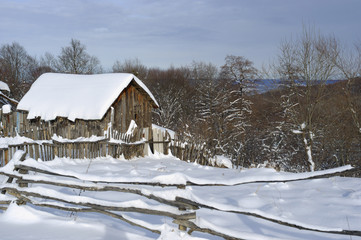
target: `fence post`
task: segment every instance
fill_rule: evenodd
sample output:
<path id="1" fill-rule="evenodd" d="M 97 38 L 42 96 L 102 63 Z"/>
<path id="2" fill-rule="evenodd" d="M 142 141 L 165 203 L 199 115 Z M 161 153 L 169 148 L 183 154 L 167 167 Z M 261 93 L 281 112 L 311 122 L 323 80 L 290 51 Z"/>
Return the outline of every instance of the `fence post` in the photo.
<path id="1" fill-rule="evenodd" d="M 179 230 L 183 231 L 187 231 L 187 227 L 183 225 L 179 224 L 178 227 Z M 184 189 L 182 190 L 186 189 L 186 186 L 184 185 L 179 185 L 178 184 L 177 189 Z M 182 211 L 186 211 L 187 210 L 183 207 L 179 207 L 178 210 Z"/>
<path id="2" fill-rule="evenodd" d="M 9 154 L 9 149 L 5 149 L 4 152 L 5 157 L 4 155 L 5 160 L 5 164 L 6 166 L 9 161 L 9 157 L 8 152 Z"/>
<path id="3" fill-rule="evenodd" d="M 58 148 L 58 144 L 52 143 L 54 144 L 53 149 L 53 153 L 55 159 L 55 156 L 58 156 L 59 149 Z"/>
<path id="4" fill-rule="evenodd" d="M 35 150 L 35 160 L 38 160 L 39 156 L 39 144 L 35 144 L 34 146 Z"/>
<path id="5" fill-rule="evenodd" d="M 27 174 L 28 171 L 26 170 L 20 170 L 16 168 L 15 167 L 14 171 L 17 171 L 22 174 Z M 26 156 L 26 152 L 24 151 L 19 160 L 21 162 L 23 162 L 24 161 Z M 7 181 L 7 183 L 12 183 L 14 179 L 13 177 L 9 177 Z M 19 184 L 19 187 L 27 187 L 28 185 L 27 183 L 22 185 Z M 4 194 L 6 193 L 6 190 L 2 190 L 1 193 Z"/>
<path id="6" fill-rule="evenodd" d="M 84 159 L 84 149 L 85 151 L 84 147 L 84 143 L 79 143 L 80 153 L 79 152 L 79 157 L 80 159 Z"/>
<path id="7" fill-rule="evenodd" d="M 72 143 L 67 143 L 67 150 L 68 148 L 67 153 L 67 157 L 71 158 L 72 156 Z"/>

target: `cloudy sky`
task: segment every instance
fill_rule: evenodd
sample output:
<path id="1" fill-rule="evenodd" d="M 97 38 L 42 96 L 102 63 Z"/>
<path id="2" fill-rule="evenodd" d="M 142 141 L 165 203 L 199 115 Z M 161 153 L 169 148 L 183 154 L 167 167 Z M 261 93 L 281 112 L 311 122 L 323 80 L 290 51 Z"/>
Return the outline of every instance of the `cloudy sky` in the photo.
<path id="1" fill-rule="evenodd" d="M 276 57 L 279 44 L 284 39 L 301 33 L 303 24 L 314 26 L 325 34 L 333 34 L 345 44 L 361 43 L 361 0 L 101 0 L 0 0 L 0 45 L 16 41 L 25 48 L 31 56 L 41 57 L 46 51 L 58 56 L 62 47 L 69 45 L 71 38 L 79 39 L 86 46 L 89 54 L 97 56 L 106 70 L 110 69 L 116 60 L 137 58 L 148 67 L 166 68 L 172 65 L 177 67 L 190 64 L 193 60 L 211 62 L 219 66 L 223 64 L 225 56 L 230 54 L 244 56 L 254 62 L 257 68 Z"/>

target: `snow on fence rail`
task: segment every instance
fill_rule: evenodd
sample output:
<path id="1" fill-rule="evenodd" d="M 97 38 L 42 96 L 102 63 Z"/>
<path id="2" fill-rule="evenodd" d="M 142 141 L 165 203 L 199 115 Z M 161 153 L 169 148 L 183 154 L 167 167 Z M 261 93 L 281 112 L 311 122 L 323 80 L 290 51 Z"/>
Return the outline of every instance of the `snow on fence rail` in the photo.
<path id="1" fill-rule="evenodd" d="M 56 175 L 64 178 L 68 178 L 68 176 L 49 172 L 39 171 L 35 168 L 30 170 L 38 173 L 37 180 L 26 177 L 29 172 L 29 168 L 16 165 L 13 174 L 2 170 L 0 174 L 4 175 L 8 177 L 7 184 L 3 184 L 1 190 L 3 194 L 8 194 L 15 197 L 18 204 L 24 204 L 29 203 L 36 206 L 59 209 L 58 210 L 77 212 L 95 212 L 104 214 L 127 222 L 131 224 L 151 231 L 160 234 L 160 231 L 156 229 L 151 229 L 146 226 L 142 226 L 135 221 L 131 221 L 117 212 L 134 212 L 142 214 L 158 215 L 172 218 L 175 220 L 195 219 L 194 205 L 173 201 L 145 193 L 141 189 L 134 187 L 127 187 L 107 184 L 105 185 L 96 184 L 85 180 L 69 181 L 43 180 L 47 179 L 45 175 Z M 123 202 L 100 199 L 93 197 L 88 197 L 77 195 L 76 196 L 53 189 L 55 187 L 59 187 L 71 189 L 70 193 L 75 190 L 99 192 L 118 192 L 134 194 L 144 198 L 156 201 L 161 205 L 150 204 L 137 196 L 137 200 Z M 52 189 L 36 186 L 29 187 L 28 183 L 52 186 Z M 25 161 L 26 153 L 22 152 L 19 162 Z M 9 201 L 0 201 L 0 204 L 9 204 Z M 178 228 L 185 229 L 182 225 Z M 43 175 L 39 177 L 39 172 Z M 3 205 L 1 208 L 6 209 Z M 17 179 L 16 183 L 13 182 Z"/>
<path id="2" fill-rule="evenodd" d="M 242 239 L 238 236 L 235 236 L 226 231 L 217 230 L 210 227 L 199 226 L 196 220 L 197 211 L 201 209 L 208 209 L 219 212 L 246 215 L 291 228 L 323 233 L 350 236 L 361 236 L 361 231 L 349 229 L 319 228 L 299 222 L 286 221 L 271 215 L 265 215 L 258 211 L 252 211 L 225 209 L 213 206 L 212 203 L 204 202 L 187 195 L 186 186 L 193 186 L 206 187 L 196 183 L 176 184 L 167 185 L 159 182 L 129 182 L 119 183 L 107 181 L 92 181 L 83 177 L 62 174 L 58 172 L 49 170 L 45 171 L 35 166 L 31 167 L 27 166 L 26 162 L 22 163 L 26 156 L 24 151 L 19 158 L 19 151 L 16 156 L 19 160 L 14 166 L 14 172 L 9 169 L 0 169 L 0 174 L 8 177 L 7 183 L 2 185 L 1 189 L 3 194 L 0 202 L 4 210 L 11 199 L 15 199 L 18 204 L 28 204 L 46 208 L 53 208 L 74 213 L 81 212 L 92 212 L 104 214 L 156 233 L 160 234 L 159 229 L 149 227 L 126 217 L 122 212 L 135 212 L 139 214 L 156 215 L 172 218 L 174 223 L 179 225 L 180 230 L 188 230 L 189 234 L 195 231 L 207 233 L 228 239 Z M 326 177 L 339 174 L 344 171 L 349 171 L 353 168 L 343 168 L 330 172 L 326 171 L 317 175 L 310 175 L 296 179 L 292 178 L 281 180 L 284 182 Z M 116 193 L 134 195 L 135 201 L 130 201 L 128 196 L 126 201 L 112 201 Z M 175 193 L 174 186 L 178 187 L 175 198 L 164 197 L 169 190 Z M 156 191 L 149 191 L 148 186 L 162 186 Z M 112 197 L 108 200 L 104 196 L 110 192 Z M 90 192 L 87 197 L 85 191 Z M 29 173 L 37 173 L 34 175 Z M 245 182 L 249 184 L 253 182 Z"/>

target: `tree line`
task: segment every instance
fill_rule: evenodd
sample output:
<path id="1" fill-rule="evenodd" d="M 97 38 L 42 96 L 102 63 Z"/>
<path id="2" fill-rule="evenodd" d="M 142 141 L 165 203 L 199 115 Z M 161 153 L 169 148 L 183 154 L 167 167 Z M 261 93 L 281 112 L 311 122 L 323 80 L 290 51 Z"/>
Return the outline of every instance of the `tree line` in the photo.
<path id="1" fill-rule="evenodd" d="M 112 72 L 124 72 L 133 73 L 145 83 L 152 92 L 161 106 L 153 111 L 153 123 L 177 131 L 185 141 L 195 141 L 210 150 L 213 155 L 226 155 L 238 166 L 255 166 L 263 164 L 290 171 L 310 171 L 348 164 L 360 164 L 361 110 L 361 84 L 359 79 L 361 74 L 361 43 L 345 47 L 333 35 L 327 36 L 310 27 L 304 27 L 302 33 L 296 38 L 284 40 L 280 44 L 278 54 L 272 62 L 260 69 L 256 69 L 253 62 L 243 56 L 229 55 L 225 57 L 224 64 L 219 67 L 209 62 L 195 61 L 186 66 L 163 69 L 146 67 L 138 58 L 117 60 L 112 67 Z M 0 49 L 0 80 L 8 84 L 15 99 L 21 99 L 31 85 L 42 73 L 51 72 L 82 74 L 92 74 L 105 72 L 96 56 L 90 55 L 83 44 L 79 40 L 71 39 L 69 46 L 63 47 L 58 57 L 48 52 L 38 59 L 29 55 L 21 44 L 15 43 L 2 45 Z"/>

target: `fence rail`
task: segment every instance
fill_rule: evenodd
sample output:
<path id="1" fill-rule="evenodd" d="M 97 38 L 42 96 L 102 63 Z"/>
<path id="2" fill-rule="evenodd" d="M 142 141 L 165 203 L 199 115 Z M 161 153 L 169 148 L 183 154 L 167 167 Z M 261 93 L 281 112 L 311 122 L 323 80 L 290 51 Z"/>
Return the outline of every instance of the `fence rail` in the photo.
<path id="1" fill-rule="evenodd" d="M 48 208 L 52 208 L 73 213 L 82 212 L 91 212 L 103 214 L 126 222 L 161 235 L 160 229 L 154 229 L 137 221 L 133 221 L 123 216 L 121 212 L 135 212 L 140 214 L 157 215 L 172 218 L 174 223 L 178 225 L 180 229 L 186 231 L 190 234 L 195 231 L 202 232 L 221 237 L 225 239 L 242 239 L 233 235 L 233 236 L 227 231 L 217 230 L 209 228 L 203 228 L 197 225 L 196 217 L 198 210 L 203 208 L 221 212 L 229 212 L 231 211 L 219 208 L 191 199 L 186 198 L 181 194 L 173 199 L 161 198 L 162 194 L 153 195 L 150 191 L 142 191 L 142 188 L 137 184 L 131 184 L 123 185 L 111 182 L 94 182 L 81 178 L 75 178 L 71 176 L 34 168 L 27 168 L 22 162 L 25 158 L 25 152 L 20 158 L 20 163 L 14 166 L 14 171 L 8 171 L 0 170 L 0 174 L 7 176 L 8 178 L 7 184 L 0 187 L 3 194 L 14 197 L 18 205 L 30 203 L 35 206 Z M 270 216 L 252 212 L 231 210 L 233 213 L 250 216 L 277 224 L 292 228 L 324 233 L 348 236 L 361 236 L 361 231 L 355 230 L 346 230 L 342 229 L 336 230 L 318 229 L 308 225 L 289 223 Z M 104 200 L 100 201 L 94 192 L 117 192 L 138 195 L 136 199 L 149 199 L 158 203 L 147 206 L 146 203 L 139 206 L 133 206 L 119 202 L 115 202 Z M 80 200 L 76 190 L 93 192 L 88 196 Z M 55 191 L 37 191 L 37 184 L 43 186 L 50 186 Z M 6 205 L 10 204 L 10 201 L 2 201 L 0 209 L 6 209 Z M 317 177 L 328 177 L 341 174 L 339 172 L 338 173 L 320 175 Z M 34 172 L 38 174 L 36 180 L 30 176 L 28 172 Z M 57 180 L 50 176 L 61 176 L 61 179 L 68 178 L 68 181 Z M 161 186 L 164 191 L 175 188 L 173 186 Z M 183 184 L 176 187 L 181 191 L 187 189 Z M 71 191 L 63 191 L 63 187 L 68 189 Z M 146 182 L 140 184 L 148 185 Z M 148 184 L 155 184 L 153 181 Z M 186 185 L 193 186 L 192 183 Z M 101 195 L 99 199 L 104 199 Z M 167 208 L 162 207 L 164 204 Z M 298 181 L 294 179 L 292 181 Z"/>

